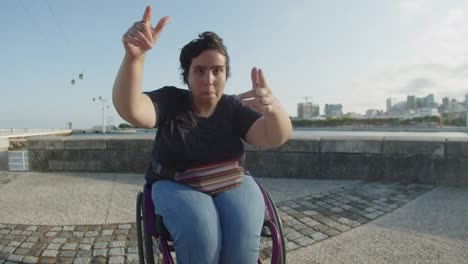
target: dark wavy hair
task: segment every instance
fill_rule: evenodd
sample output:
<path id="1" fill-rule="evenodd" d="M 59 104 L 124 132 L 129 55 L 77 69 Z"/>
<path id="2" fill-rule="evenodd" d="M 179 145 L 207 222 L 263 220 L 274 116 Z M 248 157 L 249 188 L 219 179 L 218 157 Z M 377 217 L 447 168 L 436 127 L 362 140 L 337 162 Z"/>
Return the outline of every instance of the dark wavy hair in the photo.
<path id="1" fill-rule="evenodd" d="M 223 39 L 219 37 L 216 33 L 207 31 L 198 35 L 199 38 L 193 40 L 184 46 L 181 51 L 179 61 L 180 59 L 180 69 L 184 84 L 188 84 L 188 77 L 189 71 L 193 58 L 197 57 L 206 50 L 216 50 L 221 54 L 225 56 L 226 66 L 226 79 L 230 78 L 230 61 L 229 56 L 227 52 L 227 47 L 223 43 Z"/>

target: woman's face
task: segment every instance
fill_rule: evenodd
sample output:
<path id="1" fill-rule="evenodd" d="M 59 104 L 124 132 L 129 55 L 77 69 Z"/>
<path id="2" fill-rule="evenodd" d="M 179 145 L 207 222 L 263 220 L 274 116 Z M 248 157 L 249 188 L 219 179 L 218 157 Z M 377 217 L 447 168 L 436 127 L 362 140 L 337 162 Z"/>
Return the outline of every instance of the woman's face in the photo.
<path id="1" fill-rule="evenodd" d="M 226 57 L 215 50 L 205 50 L 197 57 L 193 58 L 190 67 L 188 77 L 188 84 L 194 101 L 200 106 L 212 106 L 217 104 L 224 91 L 226 80 Z"/>

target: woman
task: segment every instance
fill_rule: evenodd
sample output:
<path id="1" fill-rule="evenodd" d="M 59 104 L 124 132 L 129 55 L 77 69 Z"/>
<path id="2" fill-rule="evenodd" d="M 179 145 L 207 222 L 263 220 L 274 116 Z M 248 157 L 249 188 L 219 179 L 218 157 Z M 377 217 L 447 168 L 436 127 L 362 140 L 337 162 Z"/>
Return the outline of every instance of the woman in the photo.
<path id="1" fill-rule="evenodd" d="M 126 52 L 113 88 L 113 102 L 119 114 L 127 121 L 138 127 L 149 128 L 158 127 L 158 134 L 153 152 L 153 161 L 145 177 L 152 184 L 152 196 L 155 206 L 155 213 L 161 215 L 165 224 L 173 239 L 178 263 L 256 263 L 259 253 L 260 234 L 264 215 L 264 203 L 260 190 L 251 176 L 241 175 L 241 181 L 236 185 L 210 194 L 180 182 L 177 177 L 185 174 L 194 167 L 242 158 L 244 153 L 241 138 L 248 143 L 262 148 L 277 147 L 284 143 L 291 135 L 292 127 L 289 117 L 271 91 L 261 70 L 253 67 L 251 77 L 253 86 L 251 90 L 236 96 L 224 95 L 225 84 L 230 74 L 229 57 L 222 40 L 215 33 L 207 32 L 200 34 L 198 39 L 191 41 L 182 49 L 180 57 L 182 75 L 184 83 L 188 85 L 188 90 L 171 87 L 166 87 L 147 93 L 142 93 L 141 85 L 143 68 L 146 52 L 153 47 L 170 18 L 166 16 L 160 20 L 154 29 L 151 25 L 151 8 L 149 5 L 144 12 L 143 20 L 135 23 L 123 36 L 123 42 Z"/>

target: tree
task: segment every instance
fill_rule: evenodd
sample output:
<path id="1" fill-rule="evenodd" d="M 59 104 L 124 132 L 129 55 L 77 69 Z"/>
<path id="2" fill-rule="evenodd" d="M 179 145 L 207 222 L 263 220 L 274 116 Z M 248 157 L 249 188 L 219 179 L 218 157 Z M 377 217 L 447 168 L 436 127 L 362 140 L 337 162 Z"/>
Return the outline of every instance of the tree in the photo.
<path id="1" fill-rule="evenodd" d="M 121 123 L 119 126 L 120 129 L 124 129 L 133 128 L 135 127 L 127 123 Z"/>

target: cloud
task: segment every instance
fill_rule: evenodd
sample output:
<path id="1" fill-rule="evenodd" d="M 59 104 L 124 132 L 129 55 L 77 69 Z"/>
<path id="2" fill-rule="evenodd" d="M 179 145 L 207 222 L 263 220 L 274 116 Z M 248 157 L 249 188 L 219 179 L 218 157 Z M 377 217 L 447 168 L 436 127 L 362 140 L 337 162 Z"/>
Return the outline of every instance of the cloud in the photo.
<path id="1" fill-rule="evenodd" d="M 447 19 L 447 24 L 452 24 L 463 23 L 465 17 L 464 14 L 464 10 L 460 8 L 451 8 L 450 10 L 449 8 Z"/>
<path id="2" fill-rule="evenodd" d="M 464 10 L 460 8 L 449 8 L 442 19 L 436 25 L 415 37 L 415 49 L 410 57 L 376 64 L 380 66 L 364 78 L 353 82 L 352 87 L 353 98 L 349 108 L 360 112 L 366 111 L 363 102 L 370 100 L 375 101 L 375 106 L 381 109 L 385 108 L 385 100 L 389 97 L 395 97 L 403 102 L 407 95 L 425 96 L 429 93 L 433 93 L 438 103 L 445 96 L 462 101 L 468 90 L 468 21 L 464 14 Z M 400 5 L 407 12 L 417 12 L 421 6 L 421 1 L 402 1 Z"/>
<path id="3" fill-rule="evenodd" d="M 424 2 L 426 1 L 420 0 L 401 0 L 399 3 L 399 10 L 400 16 L 408 18 L 408 17 L 412 17 L 416 15 L 418 15 L 424 12 L 425 11 L 424 6 Z"/>
<path id="4" fill-rule="evenodd" d="M 402 92 L 410 94 L 413 93 L 420 93 L 432 88 L 432 87 L 436 86 L 434 82 L 430 79 L 426 77 L 415 77 L 417 78 L 410 79 L 408 83 L 404 88 Z"/>

